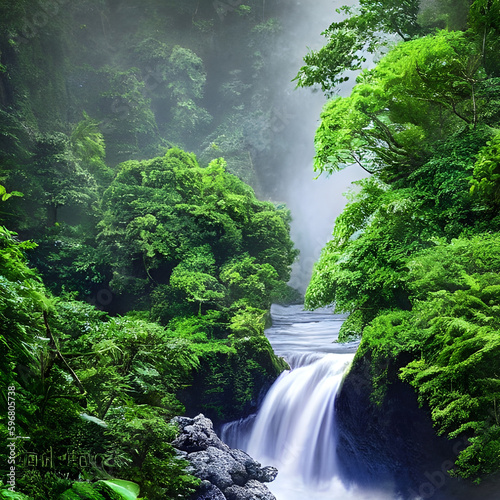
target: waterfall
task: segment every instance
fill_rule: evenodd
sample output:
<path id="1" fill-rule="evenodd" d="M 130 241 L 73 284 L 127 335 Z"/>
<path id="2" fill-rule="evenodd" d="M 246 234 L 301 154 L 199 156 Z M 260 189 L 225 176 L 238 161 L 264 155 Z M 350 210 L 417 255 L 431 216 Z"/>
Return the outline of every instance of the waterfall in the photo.
<path id="1" fill-rule="evenodd" d="M 345 374 L 354 357 L 358 343 L 342 344 L 335 343 L 343 318 L 332 314 L 331 310 L 304 311 L 302 306 L 272 306 L 273 327 L 265 331 L 276 353 L 284 357 L 292 369 L 281 374 L 267 394 L 257 415 L 226 424 L 222 430 L 221 438 L 232 447 L 243 449 L 263 464 L 276 466 L 279 471 L 277 479 L 268 486 L 278 500 L 373 500 L 378 497 L 372 492 L 366 494 L 357 488 L 348 489 L 337 475 L 337 453 L 335 415 L 335 400 Z M 384 496 L 379 498 L 394 500 L 394 496 Z"/>
<path id="2" fill-rule="evenodd" d="M 366 401 L 346 398 L 346 393 L 356 388 L 347 381 L 337 409 L 336 401 L 358 346 L 357 342 L 342 345 L 336 342 L 343 317 L 333 315 L 331 310 L 304 311 L 302 305 L 284 307 L 273 305 L 271 311 L 273 326 L 265 331 L 276 353 L 286 359 L 292 369 L 281 374 L 267 393 L 257 414 L 224 425 L 221 438 L 233 448 L 243 449 L 264 465 L 271 465 L 278 468 L 278 476 L 268 487 L 278 500 L 495 500 L 499 498 L 497 483 L 485 484 L 482 490 L 476 490 L 446 476 L 443 466 L 456 458 L 452 443 L 436 437 L 425 411 L 418 408 L 416 402 L 401 392 L 393 394 L 393 407 L 386 407 L 388 421 L 384 422 L 380 415 L 364 414 Z M 337 411 L 340 418 L 354 418 L 351 434 L 346 433 L 345 420 L 336 422 Z M 346 400 L 350 402 L 346 413 Z"/>
<path id="3" fill-rule="evenodd" d="M 292 369 L 281 374 L 267 394 L 258 414 L 225 425 L 222 430 L 222 439 L 232 447 L 243 449 L 263 464 L 276 466 L 279 471 L 277 479 L 268 486 L 278 500 L 398 500 L 399 496 L 395 495 L 390 486 L 383 491 L 373 490 L 367 491 L 355 486 L 345 485 L 337 473 L 337 454 L 335 412 L 335 398 L 355 353 L 308 353 L 290 355 L 288 360 Z"/>
<path id="4" fill-rule="evenodd" d="M 335 397 L 342 380 L 343 375 L 353 358 L 353 354 L 327 354 L 310 363 L 310 357 L 304 356 L 302 360 L 307 364 L 295 366 L 291 371 L 283 373 L 268 393 L 255 421 L 248 443 L 249 454 L 267 463 L 274 463 L 282 473 L 301 476 L 305 484 L 313 485 L 326 484 L 335 476 L 336 456 L 335 416 L 334 407 Z"/>

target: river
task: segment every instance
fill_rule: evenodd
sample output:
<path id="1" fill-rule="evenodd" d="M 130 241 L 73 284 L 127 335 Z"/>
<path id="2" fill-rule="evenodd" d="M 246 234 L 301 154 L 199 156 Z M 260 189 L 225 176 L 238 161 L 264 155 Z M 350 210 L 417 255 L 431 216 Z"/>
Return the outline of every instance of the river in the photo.
<path id="1" fill-rule="evenodd" d="M 273 305 L 271 309 L 273 323 L 266 333 L 276 353 L 287 360 L 291 368 L 278 378 L 266 395 L 258 414 L 223 426 L 221 438 L 232 447 L 245 450 L 264 465 L 274 465 L 279 471 L 277 479 L 268 486 L 278 500 L 463 500 L 498 500 L 498 487 L 494 484 L 484 484 L 480 489 L 450 478 L 446 471 L 452 464 L 456 456 L 452 454 L 453 444 L 444 439 L 436 437 L 425 411 L 418 408 L 411 389 L 403 386 L 390 403 L 393 408 L 382 410 L 382 421 L 371 423 L 372 414 L 362 415 L 369 404 L 362 400 L 349 404 L 350 420 L 361 420 L 361 426 L 346 440 L 345 425 L 335 420 L 343 413 L 336 407 L 341 386 L 358 347 L 358 342 L 343 344 L 336 343 L 344 317 L 334 314 L 327 308 L 304 312 L 302 305 L 284 306 Z"/>

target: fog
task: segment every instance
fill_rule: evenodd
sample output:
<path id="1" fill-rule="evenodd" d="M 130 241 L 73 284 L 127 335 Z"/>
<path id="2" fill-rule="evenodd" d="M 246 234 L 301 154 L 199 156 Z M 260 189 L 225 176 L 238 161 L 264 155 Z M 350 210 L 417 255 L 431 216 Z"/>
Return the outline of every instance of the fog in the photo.
<path id="1" fill-rule="evenodd" d="M 367 173 L 355 164 L 329 177 L 323 174 L 316 179 L 317 173 L 313 172 L 314 135 L 319 122 L 321 110 L 326 100 L 321 90 L 295 89 L 295 83 L 291 81 L 303 64 L 303 57 L 309 48 L 317 49 L 324 45 L 326 40 L 321 34 L 333 21 L 342 19 L 335 9 L 350 2 L 343 0 L 317 0 L 319 1 L 288 2 L 282 16 L 283 28 L 273 64 L 278 68 L 274 76 L 276 87 L 280 89 L 274 98 L 276 141 L 286 145 L 279 165 L 275 165 L 272 174 L 261 180 L 264 192 L 270 199 L 284 201 L 292 212 L 292 238 L 300 252 L 299 260 L 295 263 L 290 284 L 304 292 L 310 279 L 314 262 L 318 259 L 322 247 L 330 239 L 335 219 L 341 212 L 347 200 L 341 195 L 347 191 L 352 181 L 365 177 Z M 350 75 L 350 79 L 338 88 L 338 95 L 348 95 L 355 81 L 355 75 Z"/>

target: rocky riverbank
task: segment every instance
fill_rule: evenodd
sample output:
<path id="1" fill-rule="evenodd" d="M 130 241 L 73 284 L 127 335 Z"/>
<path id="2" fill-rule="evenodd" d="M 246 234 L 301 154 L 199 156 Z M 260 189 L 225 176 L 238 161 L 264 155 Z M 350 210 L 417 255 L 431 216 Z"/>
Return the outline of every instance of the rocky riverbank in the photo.
<path id="1" fill-rule="evenodd" d="M 180 455 L 190 462 L 189 472 L 203 481 L 193 500 L 276 500 L 274 496 L 264 484 L 274 480 L 278 472 L 274 467 L 263 467 L 246 453 L 241 450 L 231 448 L 221 441 L 214 431 L 212 421 L 201 414 L 194 418 L 182 417 L 174 418 L 181 431 L 178 437 L 172 443 Z"/>

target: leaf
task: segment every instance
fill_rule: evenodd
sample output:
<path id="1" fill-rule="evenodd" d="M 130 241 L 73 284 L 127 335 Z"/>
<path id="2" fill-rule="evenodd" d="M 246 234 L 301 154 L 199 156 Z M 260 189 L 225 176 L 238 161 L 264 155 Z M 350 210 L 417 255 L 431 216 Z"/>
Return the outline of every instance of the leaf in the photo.
<path id="1" fill-rule="evenodd" d="M 121 495 L 124 500 L 135 500 L 138 498 L 140 491 L 139 485 L 133 482 L 124 480 L 116 479 L 111 480 L 102 480 L 98 482 L 103 483 L 110 487 L 112 490 Z"/>

